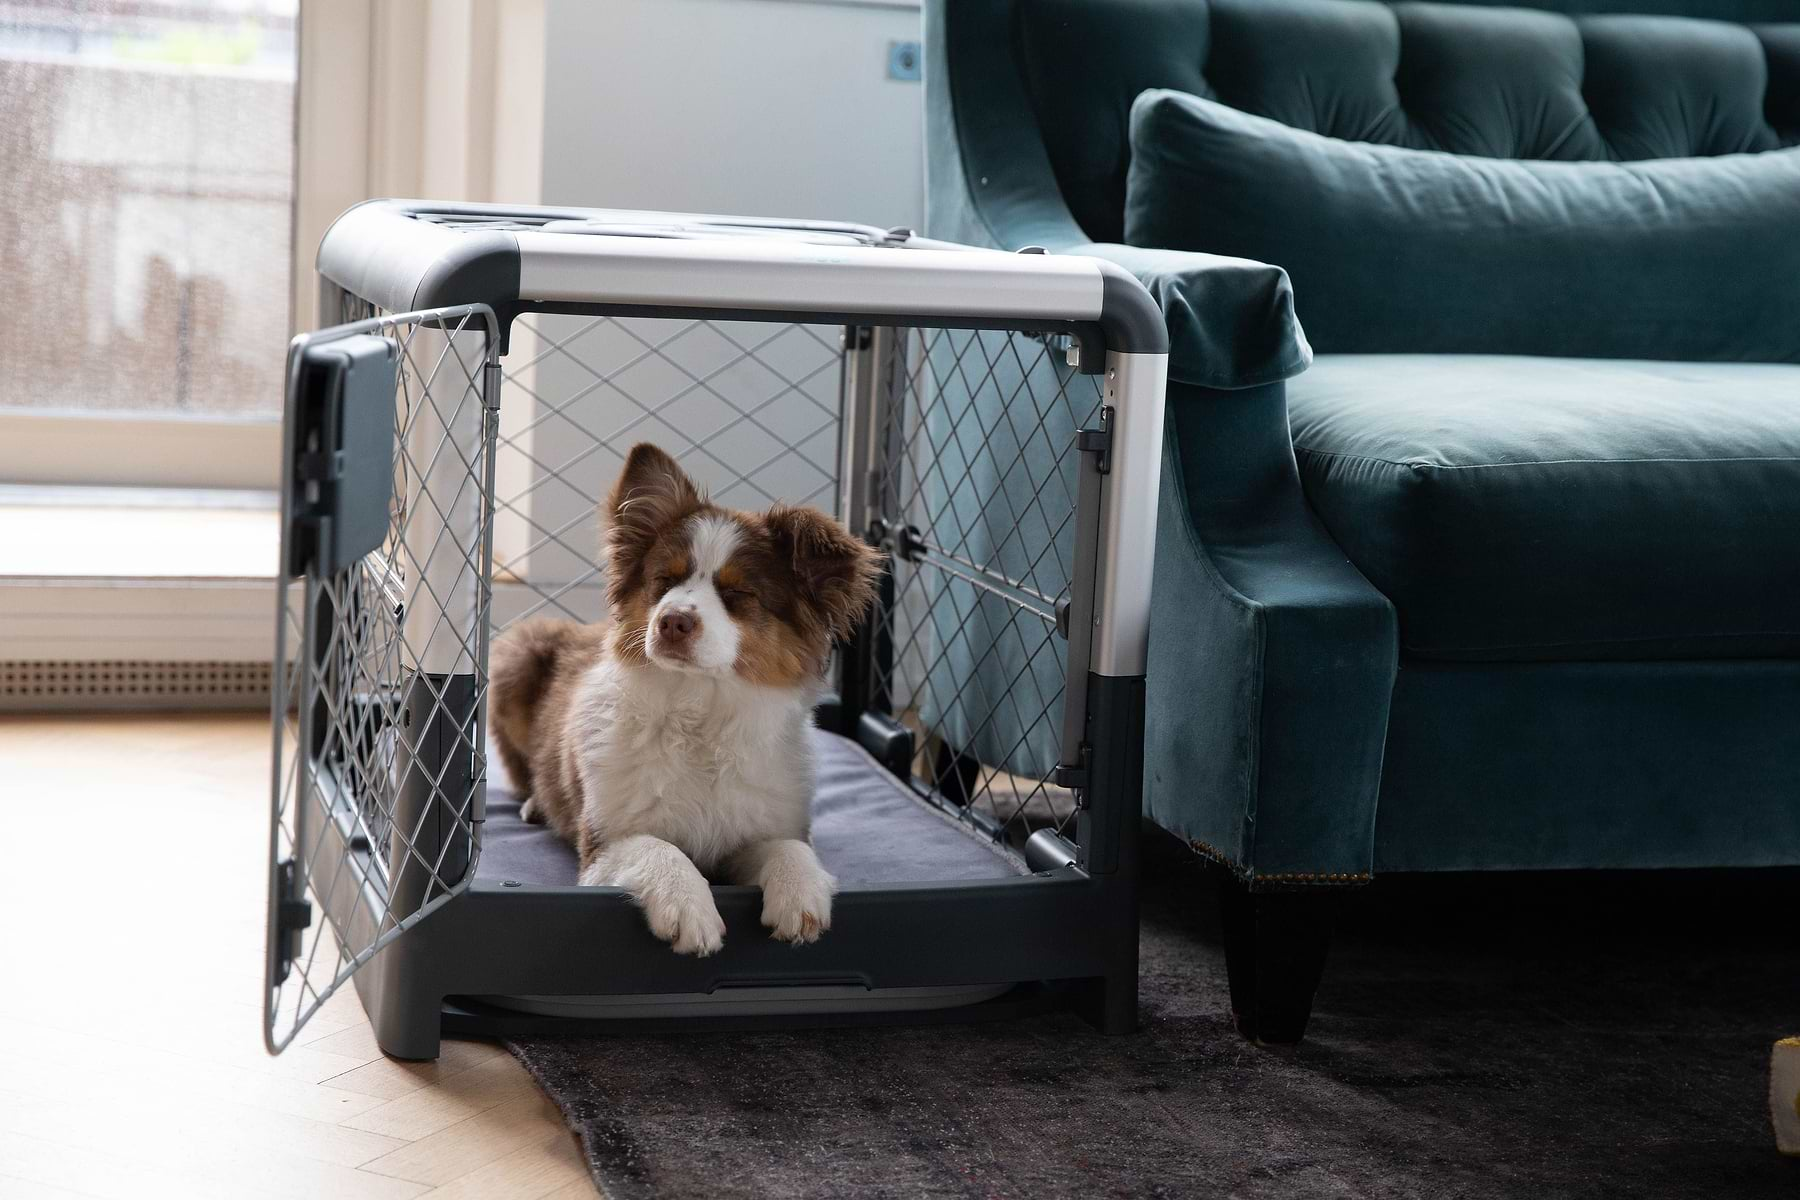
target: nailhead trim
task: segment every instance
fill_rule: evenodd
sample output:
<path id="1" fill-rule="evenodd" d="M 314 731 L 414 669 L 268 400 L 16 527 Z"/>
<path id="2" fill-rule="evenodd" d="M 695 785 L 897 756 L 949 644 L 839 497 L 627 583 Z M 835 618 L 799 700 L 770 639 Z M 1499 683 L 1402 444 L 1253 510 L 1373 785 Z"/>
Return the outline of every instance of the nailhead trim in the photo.
<path id="1" fill-rule="evenodd" d="M 1344 885 L 1368 883 L 1372 881 L 1372 873 L 1331 872 L 1327 873 L 1299 872 L 1252 874 L 1247 868 L 1216 848 L 1198 839 L 1189 839 L 1190 848 L 1230 869 L 1240 879 L 1256 883 L 1282 883 L 1328 885 Z"/>

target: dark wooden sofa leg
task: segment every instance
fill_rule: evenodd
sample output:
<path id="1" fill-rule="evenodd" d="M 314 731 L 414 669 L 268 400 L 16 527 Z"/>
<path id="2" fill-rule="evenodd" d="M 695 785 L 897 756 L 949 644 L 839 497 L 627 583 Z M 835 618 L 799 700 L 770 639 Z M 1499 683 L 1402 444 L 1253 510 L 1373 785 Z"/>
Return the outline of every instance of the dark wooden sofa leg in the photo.
<path id="1" fill-rule="evenodd" d="M 1237 879 L 1226 879 L 1221 886 L 1220 898 L 1230 994 L 1236 1027 L 1243 1036 L 1260 1044 L 1292 1045 L 1301 1041 L 1310 1017 L 1314 994 L 1320 980 L 1341 895 L 1338 889 L 1311 891 L 1253 891 Z"/>

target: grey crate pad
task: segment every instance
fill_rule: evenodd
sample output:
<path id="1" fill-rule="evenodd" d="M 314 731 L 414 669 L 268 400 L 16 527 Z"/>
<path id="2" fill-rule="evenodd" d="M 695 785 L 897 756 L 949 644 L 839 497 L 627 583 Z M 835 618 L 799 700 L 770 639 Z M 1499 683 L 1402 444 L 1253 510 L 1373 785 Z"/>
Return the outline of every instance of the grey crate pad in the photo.
<path id="1" fill-rule="evenodd" d="M 925 805 L 851 740 L 815 730 L 813 736 L 820 766 L 813 810 L 813 843 L 824 864 L 845 887 L 1012 877 L 1025 872 L 1018 860 Z M 498 755 L 488 755 L 491 778 L 477 877 L 484 880 L 516 880 L 523 883 L 566 885 L 576 883 L 577 865 L 574 849 L 543 827 L 525 823 L 519 816 L 520 803 L 499 768 Z"/>

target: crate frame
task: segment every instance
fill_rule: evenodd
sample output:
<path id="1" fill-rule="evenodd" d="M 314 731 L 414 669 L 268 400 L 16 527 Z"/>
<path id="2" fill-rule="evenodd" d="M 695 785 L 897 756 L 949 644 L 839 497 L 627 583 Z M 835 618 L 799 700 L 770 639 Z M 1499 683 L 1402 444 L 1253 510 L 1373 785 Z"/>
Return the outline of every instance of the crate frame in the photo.
<path id="1" fill-rule="evenodd" d="M 297 339 L 296 350 L 432 312 L 478 316 L 490 332 L 482 371 L 487 413 L 498 407 L 500 368 L 514 318 L 530 313 L 842 324 L 847 339 L 839 507 L 850 528 L 904 551 L 902 531 L 873 528 L 872 436 L 884 427 L 878 412 L 899 329 L 1005 330 L 1067 340 L 1084 373 L 1099 376 L 1105 426 L 1082 433 L 1075 576 L 1066 621 L 1068 654 L 1060 782 L 1077 796 L 1075 842 L 1039 829 L 1022 848 L 1030 874 L 1006 880 L 892 885 L 839 892 L 831 934 L 799 952 L 761 935 L 757 888 L 715 885 L 714 897 L 731 933 L 722 953 L 702 960 L 676 955 L 646 932 L 640 914 L 617 888 L 512 886 L 467 875 L 374 940 L 349 971 L 384 1052 L 401 1059 L 435 1058 L 442 1034 L 496 1036 L 595 1028 L 845 1023 L 895 1019 L 855 1008 L 780 1017 L 679 1017 L 587 1022 L 486 1007 L 465 998 L 508 995 L 711 994 L 739 985 L 859 984 L 874 989 L 994 983 L 1013 987 L 1003 999 L 906 1019 L 976 1019 L 1069 1002 L 1102 1030 L 1127 1031 L 1135 1022 L 1137 975 L 1137 840 L 1143 779 L 1144 675 L 1167 359 L 1164 319 L 1137 280 L 1102 260 L 975 250 L 860 226 L 789 222 L 794 230 L 836 229 L 866 244 L 843 252 L 711 238 L 721 228 L 783 223 L 711 216 L 375 201 L 348 210 L 328 232 L 319 254 L 321 332 Z M 881 757 L 901 726 L 869 701 L 878 639 L 868 626 L 840 655 L 839 706 L 822 717 Z M 299 899 L 272 862 L 268 988 L 277 990 L 278 950 Z M 316 853 L 331 862 L 351 856 L 350 831 L 326 821 Z M 538 229 L 551 222 L 583 222 L 621 231 L 575 235 Z M 684 230 L 679 236 L 631 237 L 623 231 L 647 223 Z M 484 782 L 473 780 L 468 812 L 478 832 Z M 390 315 L 346 326 L 341 319 L 362 305 Z M 325 906 L 332 926 L 347 929 L 357 913 Z M 279 1050 L 272 1014 L 265 1014 L 270 1050 Z M 606 953 L 571 954 L 584 943 Z"/>

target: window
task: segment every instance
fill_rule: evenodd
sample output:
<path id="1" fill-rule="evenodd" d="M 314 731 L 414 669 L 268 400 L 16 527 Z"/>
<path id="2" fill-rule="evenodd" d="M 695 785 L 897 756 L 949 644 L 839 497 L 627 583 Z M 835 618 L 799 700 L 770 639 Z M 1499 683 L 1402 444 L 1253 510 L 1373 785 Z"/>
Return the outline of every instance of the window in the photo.
<path id="1" fill-rule="evenodd" d="M 0 19 L 0 170 L 0 275 L 8 283 L 0 314 L 0 481 L 75 484 L 110 483 L 273 486 L 284 345 L 290 326 L 297 28 L 296 0 L 30 0 L 7 5 Z"/>
<path id="2" fill-rule="evenodd" d="M 371 195 L 437 195 L 530 202 L 537 199 L 544 91 L 544 6 L 531 0 L 464 5 L 322 0 L 299 0 L 0 0 L 0 332 L 0 660 L 251 660 L 271 652 L 268 577 L 276 567 L 283 361 L 289 332 L 314 325 L 313 247 L 338 213 Z"/>

